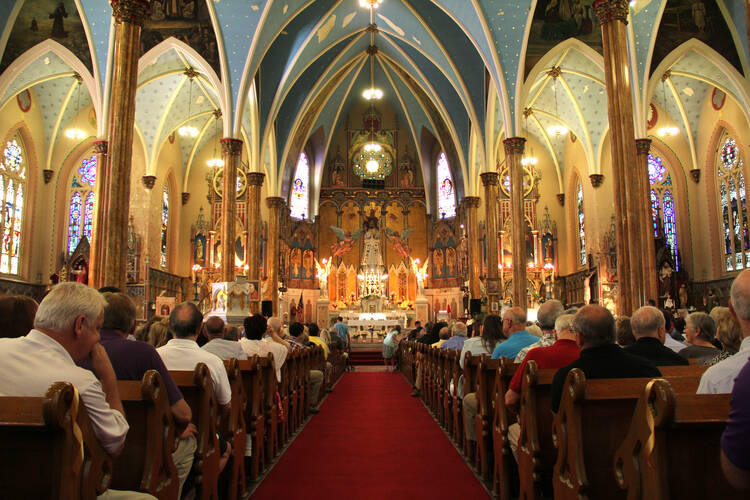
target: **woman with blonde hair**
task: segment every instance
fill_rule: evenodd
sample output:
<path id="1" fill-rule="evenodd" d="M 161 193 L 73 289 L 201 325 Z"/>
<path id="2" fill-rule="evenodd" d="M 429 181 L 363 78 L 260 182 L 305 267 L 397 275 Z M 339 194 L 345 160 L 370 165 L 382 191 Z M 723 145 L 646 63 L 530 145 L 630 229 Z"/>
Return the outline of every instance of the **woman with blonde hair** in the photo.
<path id="1" fill-rule="evenodd" d="M 165 318 L 153 323 L 150 327 L 146 335 L 145 341 L 155 347 L 158 348 L 166 344 L 172 338 L 168 325 L 168 319 Z"/>
<path id="2" fill-rule="evenodd" d="M 710 314 L 715 321 L 716 325 L 716 337 L 722 345 L 721 353 L 709 359 L 703 361 L 702 365 L 711 366 L 737 353 L 743 338 L 741 328 L 737 320 L 731 313 L 728 307 L 715 307 Z"/>

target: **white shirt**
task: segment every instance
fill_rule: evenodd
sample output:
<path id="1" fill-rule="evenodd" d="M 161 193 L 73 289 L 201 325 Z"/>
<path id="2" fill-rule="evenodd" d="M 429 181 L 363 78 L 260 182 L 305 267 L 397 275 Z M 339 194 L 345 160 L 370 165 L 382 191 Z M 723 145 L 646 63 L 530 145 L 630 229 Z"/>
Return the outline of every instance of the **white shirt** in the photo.
<path id="1" fill-rule="evenodd" d="M 285 346 L 274 341 L 267 337 L 262 340 L 253 340 L 245 338 L 239 340 L 239 344 L 248 356 L 257 356 L 267 357 L 269 352 L 273 354 L 273 361 L 276 374 L 277 382 L 281 384 L 281 369 L 287 357 L 288 350 Z"/>
<path id="2" fill-rule="evenodd" d="M 675 352 L 677 352 L 689 346 L 679 341 L 674 339 L 671 335 L 667 333 L 665 339 L 664 345 L 669 348 Z"/>
<path id="3" fill-rule="evenodd" d="M 239 360 L 243 360 L 247 359 L 247 355 L 237 341 L 221 339 L 212 339 L 201 348 L 217 356 L 223 360 L 229 360 L 232 358 L 236 358 Z"/>
<path id="4" fill-rule="evenodd" d="M 735 379 L 750 357 L 750 337 L 745 337 L 742 342 L 738 353 L 731 356 L 708 368 L 702 375 L 697 392 L 699 394 L 712 394 L 731 393 L 732 391 Z"/>
<path id="5" fill-rule="evenodd" d="M 466 340 L 461 351 L 460 358 L 460 366 L 463 370 L 464 364 L 464 359 L 467 352 L 469 352 L 473 355 L 490 354 L 491 356 L 492 352 L 487 350 L 482 343 L 482 337 L 473 337 Z"/>
<path id="6" fill-rule="evenodd" d="M 120 449 L 125 440 L 129 427 L 125 418 L 119 411 L 112 409 L 107 402 L 101 383 L 91 371 L 78 367 L 64 347 L 52 338 L 38 330 L 32 330 L 25 337 L 0 339 L 0 396 L 43 397 L 48 389 L 54 382 L 63 381 L 72 383 L 78 390 L 81 400 L 85 406 L 96 437 L 107 452 L 113 454 Z"/>
<path id="7" fill-rule="evenodd" d="M 206 364 L 211 375 L 218 404 L 227 406 L 231 399 L 231 390 L 226 370 L 222 360 L 217 356 L 200 348 L 194 340 L 188 339 L 172 339 L 165 345 L 157 349 L 168 370 L 194 370 L 196 365 L 201 362 Z"/>

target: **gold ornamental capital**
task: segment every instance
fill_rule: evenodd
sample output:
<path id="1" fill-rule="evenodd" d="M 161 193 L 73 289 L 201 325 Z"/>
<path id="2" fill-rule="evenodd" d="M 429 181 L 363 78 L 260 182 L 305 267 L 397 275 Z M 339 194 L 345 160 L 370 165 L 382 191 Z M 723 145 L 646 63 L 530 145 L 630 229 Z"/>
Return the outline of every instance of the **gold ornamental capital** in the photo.
<path id="1" fill-rule="evenodd" d="M 480 174 L 480 178 L 484 186 L 495 186 L 499 185 L 499 172 L 485 172 Z"/>
<path id="2" fill-rule="evenodd" d="M 151 5 L 149 0 L 111 0 L 110 4 L 113 12 L 113 16 L 118 23 L 125 22 L 136 24 L 142 27 L 146 17 L 151 13 Z"/>
<path id="3" fill-rule="evenodd" d="M 593 5 L 596 14 L 602 25 L 606 24 L 612 21 L 620 21 L 627 24 L 627 18 L 629 11 L 629 0 L 596 0 Z"/>
<path id="4" fill-rule="evenodd" d="M 480 205 L 480 201 L 481 201 L 480 197 L 470 196 L 464 198 L 464 203 L 467 208 L 478 208 Z"/>
<path id="5" fill-rule="evenodd" d="M 638 155 L 647 155 L 650 151 L 650 147 L 653 140 L 646 138 L 635 139 L 636 147 L 636 151 Z"/>
<path id="6" fill-rule="evenodd" d="M 95 141 L 94 144 L 94 152 L 97 154 L 107 154 L 108 152 L 108 141 L 104 140 L 99 140 L 101 141 Z"/>
<path id="7" fill-rule="evenodd" d="M 222 148 L 222 154 L 239 155 L 241 152 L 242 144 L 242 140 L 238 139 L 230 138 L 224 138 L 220 140 Z"/>
<path id="8" fill-rule="evenodd" d="M 252 186 L 262 186 L 265 178 L 265 174 L 261 172 L 247 172 L 246 175 L 247 181 L 247 185 Z"/>
<path id="9" fill-rule="evenodd" d="M 284 207 L 285 203 L 285 202 L 284 198 L 278 197 L 267 197 L 266 200 L 267 205 L 269 209 L 280 209 Z"/>
<path id="10" fill-rule="evenodd" d="M 516 154 L 521 155 L 524 151 L 524 146 L 527 139 L 520 137 L 511 137 L 503 141 L 506 154 L 506 156 Z"/>

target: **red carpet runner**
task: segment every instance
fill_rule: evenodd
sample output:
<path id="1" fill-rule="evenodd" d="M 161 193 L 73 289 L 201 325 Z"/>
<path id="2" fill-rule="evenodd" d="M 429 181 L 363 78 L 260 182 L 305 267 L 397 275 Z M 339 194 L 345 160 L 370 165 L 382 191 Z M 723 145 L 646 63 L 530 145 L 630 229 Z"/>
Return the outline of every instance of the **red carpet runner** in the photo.
<path id="1" fill-rule="evenodd" d="M 488 498 L 487 494 L 445 435 L 421 403 L 409 395 L 411 390 L 401 374 L 387 373 L 347 373 L 322 405 L 320 413 L 311 420 L 251 498 L 273 500 L 298 498 L 308 500 L 354 499 L 359 500 L 385 499 L 394 500 Z"/>

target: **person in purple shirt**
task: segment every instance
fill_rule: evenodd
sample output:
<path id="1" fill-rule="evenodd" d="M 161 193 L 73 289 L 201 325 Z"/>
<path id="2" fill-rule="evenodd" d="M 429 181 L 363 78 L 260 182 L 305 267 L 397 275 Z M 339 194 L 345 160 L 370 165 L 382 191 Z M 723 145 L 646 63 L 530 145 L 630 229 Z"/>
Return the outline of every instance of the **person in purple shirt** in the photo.
<path id="1" fill-rule="evenodd" d="M 104 312 L 102 327 L 100 331 L 100 343 L 107 352 L 118 380 L 141 380 L 148 370 L 155 370 L 160 374 L 166 390 L 172 414 L 178 427 L 183 430 L 177 450 L 173 454 L 173 459 L 177 468 L 181 488 L 192 466 L 193 458 L 197 445 L 196 441 L 197 429 L 191 422 L 192 416 L 191 410 L 155 348 L 146 342 L 134 340 L 128 340 L 128 336 L 134 333 L 136 325 L 136 310 L 134 302 L 124 293 L 106 292 L 102 294 L 107 302 Z M 90 361 L 84 360 L 78 365 L 93 371 Z"/>
<path id="2" fill-rule="evenodd" d="M 721 462 L 725 477 L 734 488 L 743 491 L 750 491 L 750 362 L 747 362 L 741 370 L 735 380 L 731 398 L 731 408 L 728 421 L 721 439 Z"/>

